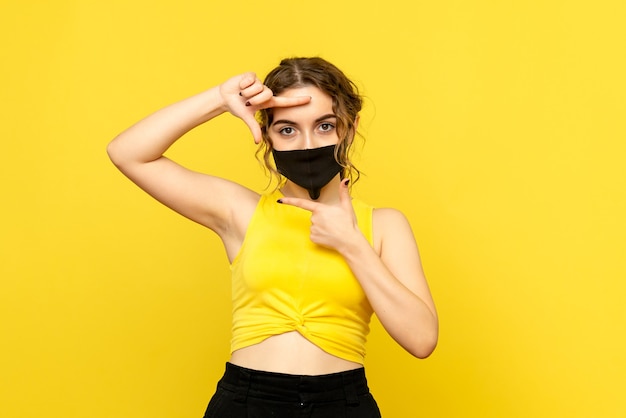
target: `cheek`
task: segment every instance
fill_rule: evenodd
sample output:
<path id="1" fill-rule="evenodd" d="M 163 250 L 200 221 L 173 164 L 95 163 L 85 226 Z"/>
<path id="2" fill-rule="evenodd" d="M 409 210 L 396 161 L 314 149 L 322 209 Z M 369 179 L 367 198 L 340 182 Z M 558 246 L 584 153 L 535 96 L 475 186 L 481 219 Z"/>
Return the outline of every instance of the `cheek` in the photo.
<path id="1" fill-rule="evenodd" d="M 270 143 L 272 148 L 278 151 L 287 151 L 300 149 L 304 148 L 304 144 L 302 140 L 302 135 L 295 133 L 294 135 L 286 137 L 275 131 L 270 130 L 268 133 L 268 139 Z"/>
<path id="2" fill-rule="evenodd" d="M 269 148 L 274 149 L 278 151 L 286 151 L 293 150 L 297 149 L 297 145 L 298 145 L 296 141 L 288 141 L 281 138 L 275 138 L 268 134 L 269 144 Z"/>

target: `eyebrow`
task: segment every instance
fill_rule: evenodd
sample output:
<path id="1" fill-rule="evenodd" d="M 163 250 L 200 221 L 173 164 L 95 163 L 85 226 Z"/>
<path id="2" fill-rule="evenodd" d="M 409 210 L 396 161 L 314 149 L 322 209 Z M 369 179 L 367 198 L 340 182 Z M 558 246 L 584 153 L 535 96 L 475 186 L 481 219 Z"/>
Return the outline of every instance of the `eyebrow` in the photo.
<path id="1" fill-rule="evenodd" d="M 314 122 L 317 123 L 328 119 L 335 118 L 336 120 L 337 116 L 334 114 L 327 114 L 317 118 Z M 272 125 L 280 124 L 297 125 L 297 123 L 289 120 L 283 119 L 279 120 L 277 120 L 272 123 Z"/>

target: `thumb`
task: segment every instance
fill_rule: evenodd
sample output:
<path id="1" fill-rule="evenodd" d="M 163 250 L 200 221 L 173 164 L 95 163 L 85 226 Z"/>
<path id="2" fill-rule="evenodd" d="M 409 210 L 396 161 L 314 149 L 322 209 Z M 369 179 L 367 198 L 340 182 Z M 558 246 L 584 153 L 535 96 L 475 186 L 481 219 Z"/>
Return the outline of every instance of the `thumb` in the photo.
<path id="1" fill-rule="evenodd" d="M 340 202 L 343 207 L 348 208 L 352 211 L 352 207 L 351 198 L 348 185 L 349 185 L 350 179 L 342 179 L 339 186 L 339 194 Z"/>
<path id="2" fill-rule="evenodd" d="M 262 137 L 262 133 L 259 124 L 253 114 L 248 114 L 240 116 L 241 118 L 250 130 L 253 136 L 255 144 L 260 144 Z"/>

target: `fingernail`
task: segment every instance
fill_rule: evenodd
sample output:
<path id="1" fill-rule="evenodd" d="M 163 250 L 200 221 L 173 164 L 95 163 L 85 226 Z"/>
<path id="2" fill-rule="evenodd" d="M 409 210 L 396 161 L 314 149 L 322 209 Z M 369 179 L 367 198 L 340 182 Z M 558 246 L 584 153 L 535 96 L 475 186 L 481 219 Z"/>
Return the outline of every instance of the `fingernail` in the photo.
<path id="1" fill-rule="evenodd" d="M 247 106 L 251 106 L 251 104 L 248 100 L 245 104 Z"/>
<path id="2" fill-rule="evenodd" d="M 282 199 L 278 199 L 277 202 L 278 203 L 282 204 L 283 203 Z"/>

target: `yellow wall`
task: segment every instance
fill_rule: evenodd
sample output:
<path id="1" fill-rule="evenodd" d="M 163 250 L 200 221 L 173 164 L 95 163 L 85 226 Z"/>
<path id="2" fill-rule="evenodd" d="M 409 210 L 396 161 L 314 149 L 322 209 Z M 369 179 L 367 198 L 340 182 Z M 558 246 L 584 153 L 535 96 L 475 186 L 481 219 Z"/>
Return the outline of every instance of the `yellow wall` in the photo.
<path id="1" fill-rule="evenodd" d="M 10 1 L 1 3 L 1 104 L 0 379 L 0 416 L 68 418 L 200 417 L 227 358 L 229 331 L 229 276 L 224 252 L 213 234 L 154 203 L 116 171 L 105 155 L 105 144 L 117 133 L 147 113 L 249 69 L 263 74 L 286 55 L 320 55 L 336 63 L 358 82 L 368 98 L 362 124 L 367 143 L 359 159 L 366 174 L 354 193 L 375 205 L 400 207 L 412 221 L 441 318 L 441 343 L 432 358 L 422 361 L 410 358 L 376 325 L 370 340 L 367 366 L 372 388 L 386 417 L 626 417 L 626 260 L 626 160 L 625 7 L 623 1 L 336 1 L 297 2 L 285 0 L 261 2 L 84 0 Z M 192 133 L 169 153 L 191 167 L 226 176 L 258 189 L 265 184 L 247 128 L 227 115 Z"/>

